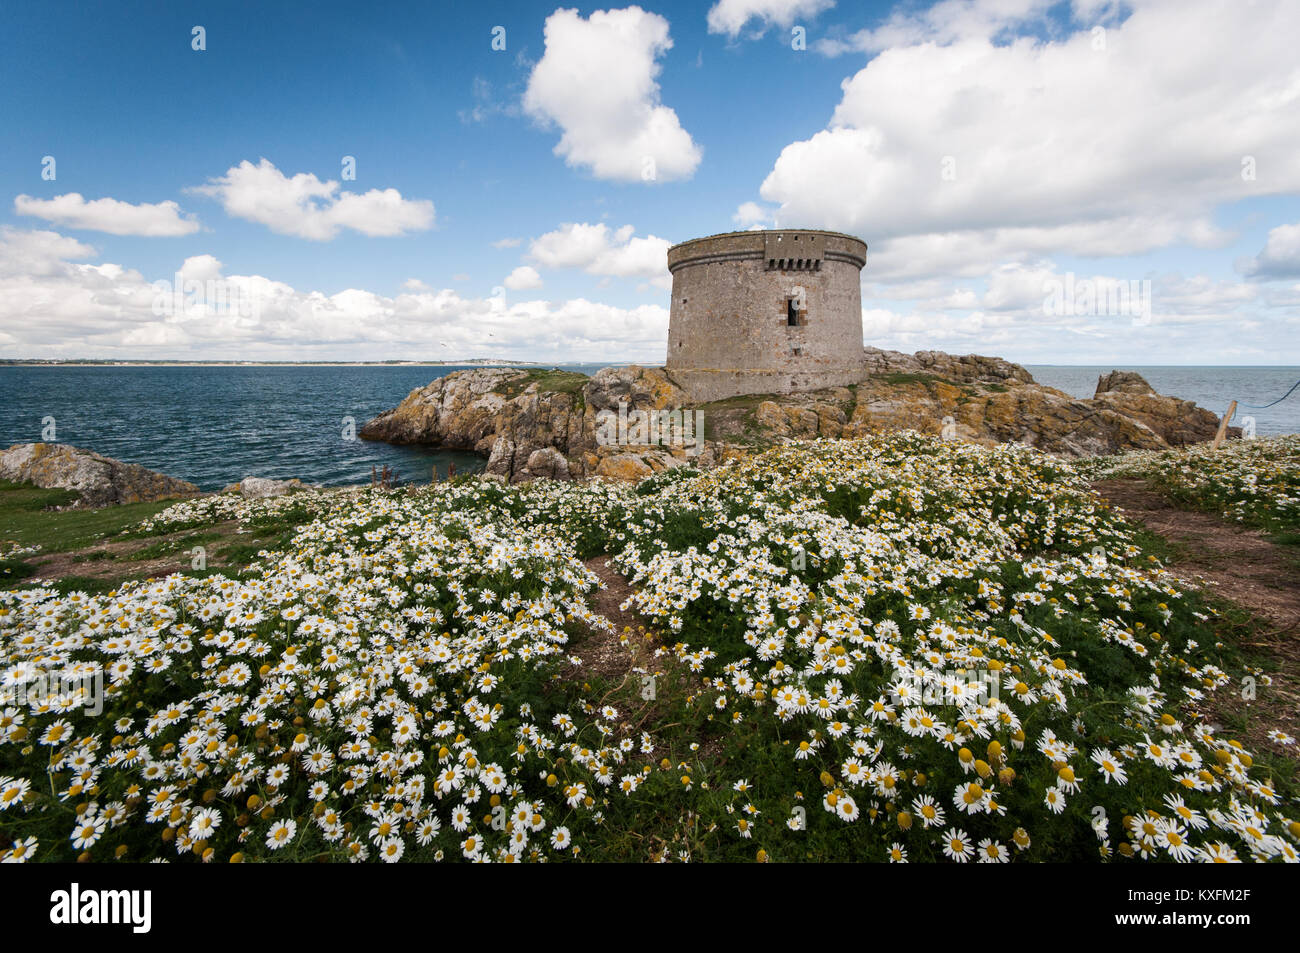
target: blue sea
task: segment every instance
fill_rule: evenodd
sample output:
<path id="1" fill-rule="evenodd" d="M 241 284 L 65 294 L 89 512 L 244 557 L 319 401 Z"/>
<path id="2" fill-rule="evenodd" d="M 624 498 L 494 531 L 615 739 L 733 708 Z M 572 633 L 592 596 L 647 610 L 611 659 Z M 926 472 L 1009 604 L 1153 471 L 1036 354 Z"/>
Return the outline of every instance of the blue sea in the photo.
<path id="1" fill-rule="evenodd" d="M 216 490 L 247 477 L 298 478 L 315 485 L 336 486 L 370 482 L 372 468 L 391 467 L 400 482 L 428 482 L 435 465 L 444 479 L 450 462 L 461 472 L 481 471 L 485 460 L 471 453 L 343 439 L 344 418 L 352 418 L 357 428 L 382 411 L 396 406 L 410 391 L 462 367 L 447 366 L 32 366 L 0 366 L 0 447 L 41 440 L 48 418 L 53 418 L 56 440 L 192 481 L 204 490 Z M 1193 400 L 1220 415 L 1231 399 L 1260 405 L 1280 397 L 1300 376 L 1296 367 L 1134 367 L 1160 392 Z M 1091 397 L 1098 377 L 1113 367 L 1042 366 L 1027 366 L 1037 380 L 1078 397 Z M 1300 392 L 1269 410 L 1240 409 L 1237 415 L 1254 414 L 1258 435 L 1300 432 Z M 574 364 L 561 367 L 592 374 L 602 364 Z"/>
<path id="2" fill-rule="evenodd" d="M 193 482 L 204 490 L 218 490 L 245 477 L 298 478 L 315 485 L 339 486 L 370 482 L 373 468 L 390 467 L 399 483 L 429 482 L 435 465 L 444 480 L 452 463 L 459 474 L 481 470 L 487 461 L 473 453 L 344 439 L 345 418 L 352 418 L 356 431 L 374 416 L 399 404 L 412 390 L 466 366 L 128 366 L 27 365 L 0 367 L 0 447 L 43 440 L 43 420 L 53 416 L 56 440 Z M 591 373 L 602 365 L 571 365 L 566 368 Z"/>

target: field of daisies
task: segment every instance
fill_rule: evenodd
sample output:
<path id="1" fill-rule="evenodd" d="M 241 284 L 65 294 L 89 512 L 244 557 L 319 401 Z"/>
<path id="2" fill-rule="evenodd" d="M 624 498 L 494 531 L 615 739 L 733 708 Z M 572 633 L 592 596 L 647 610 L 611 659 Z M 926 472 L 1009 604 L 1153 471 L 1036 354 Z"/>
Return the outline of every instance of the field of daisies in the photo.
<path id="1" fill-rule="evenodd" d="M 789 445 L 703 474 L 684 468 L 632 485 L 536 483 L 512 488 L 474 479 L 413 489 L 311 494 L 252 502 L 226 495 L 179 503 L 151 519 L 148 530 L 167 533 L 237 518 L 248 526 L 298 513 L 293 543 L 233 575 L 171 575 L 96 595 L 29 586 L 0 594 L 0 841 L 5 861 L 778 861 L 1296 861 L 1300 812 L 1261 759 L 1197 715 L 1211 694 L 1239 692 L 1239 657 L 1216 636 L 1218 616 L 1176 587 L 1074 467 L 1020 446 L 988 449 L 909 434 Z M 616 629 L 593 609 L 593 557 L 605 558 L 632 586 L 627 605 L 646 629 Z M 582 653 L 596 643 L 620 657 L 594 668 Z M 102 712 L 86 710 L 100 678 Z"/>

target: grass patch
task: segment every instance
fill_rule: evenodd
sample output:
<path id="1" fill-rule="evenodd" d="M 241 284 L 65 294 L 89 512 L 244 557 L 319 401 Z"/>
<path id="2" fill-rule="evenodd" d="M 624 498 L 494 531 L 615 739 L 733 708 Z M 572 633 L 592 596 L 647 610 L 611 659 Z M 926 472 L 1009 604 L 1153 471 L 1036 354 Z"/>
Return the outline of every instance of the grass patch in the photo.
<path id="1" fill-rule="evenodd" d="M 64 490 L 49 490 L 5 481 L 0 483 L 0 539 L 14 541 L 24 546 L 39 545 L 43 552 L 62 552 L 82 548 L 116 535 L 171 505 L 175 500 L 116 505 L 92 509 L 52 510 L 48 507 L 69 505 L 77 500 L 77 494 Z"/>
<path id="2" fill-rule="evenodd" d="M 591 380 L 588 376 L 580 373 L 553 369 L 531 369 L 525 372 L 525 376 L 506 381 L 494 387 L 494 392 L 512 398 L 517 396 L 536 383 L 539 392 L 562 393 L 580 397 L 585 386 Z"/>
<path id="3" fill-rule="evenodd" d="M 21 580 L 36 574 L 36 567 L 29 563 L 18 559 L 0 560 L 0 585 Z"/>
<path id="4" fill-rule="evenodd" d="M 723 440 L 751 447 L 769 447 L 773 442 L 771 432 L 759 425 L 757 418 L 757 409 L 765 402 L 778 400 L 777 396 L 772 394 L 755 394 L 738 396 L 703 404 L 696 408 L 704 413 L 704 430 L 703 439 Z"/>

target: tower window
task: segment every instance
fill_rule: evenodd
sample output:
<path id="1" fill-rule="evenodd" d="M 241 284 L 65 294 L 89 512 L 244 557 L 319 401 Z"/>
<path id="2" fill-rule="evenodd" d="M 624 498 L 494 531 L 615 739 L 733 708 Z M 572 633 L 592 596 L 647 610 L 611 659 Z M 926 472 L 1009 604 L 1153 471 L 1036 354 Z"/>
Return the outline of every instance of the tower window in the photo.
<path id="1" fill-rule="evenodd" d="M 787 300 L 787 320 L 788 326 L 793 327 L 798 326 L 798 312 L 796 308 L 795 299 L 791 298 Z"/>

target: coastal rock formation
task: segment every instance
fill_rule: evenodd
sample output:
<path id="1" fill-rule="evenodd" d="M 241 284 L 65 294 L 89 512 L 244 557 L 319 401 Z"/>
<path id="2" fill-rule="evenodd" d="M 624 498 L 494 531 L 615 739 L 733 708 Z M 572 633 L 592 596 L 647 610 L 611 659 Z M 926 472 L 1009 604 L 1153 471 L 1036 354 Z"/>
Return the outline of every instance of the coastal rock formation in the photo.
<path id="1" fill-rule="evenodd" d="M 361 438 L 399 444 L 431 444 L 454 449 L 471 450 L 488 457 L 486 474 L 509 480 L 563 474 L 553 455 L 536 453 L 550 448 L 563 459 L 572 476 L 587 476 L 587 453 L 594 457 L 595 443 L 593 430 L 584 426 L 585 407 L 581 390 L 588 380 L 584 375 L 494 368 L 456 372 L 412 391 L 399 406 L 367 422 L 358 433 Z"/>
<path id="2" fill-rule="evenodd" d="M 28 482 L 43 488 L 57 488 L 71 490 L 79 494 L 81 503 L 90 506 L 142 502 L 195 495 L 200 492 L 196 485 L 153 471 L 141 466 L 112 459 L 91 451 L 61 444 L 29 443 L 15 445 L 0 453 L 0 478 L 15 482 Z"/>
<path id="3" fill-rule="evenodd" d="M 367 439 L 475 450 L 487 457 L 488 478 L 512 482 L 536 479 L 582 479 L 594 476 L 631 481 L 692 462 L 702 467 L 714 466 L 742 450 L 792 439 L 856 437 L 879 431 L 912 430 L 985 444 L 1018 442 L 1066 457 L 1111 453 L 1128 449 L 1160 449 L 1213 439 L 1218 422 L 1214 414 L 1188 401 L 1156 394 L 1137 373 L 1116 371 L 1101 378 L 1095 397 L 1083 400 L 1039 383 L 1022 367 L 999 358 L 925 351 L 910 355 L 867 347 L 862 382 L 796 394 L 736 396 L 710 403 L 698 403 L 665 369 L 634 366 L 604 368 L 590 378 L 558 371 L 491 369 L 456 372 L 415 390 L 398 407 L 365 424 L 359 434 Z M 696 455 L 677 444 L 633 445 L 598 441 L 598 414 L 642 411 L 701 410 L 708 439 Z"/>
<path id="4" fill-rule="evenodd" d="M 996 383 L 1011 382 L 1031 384 L 1035 383 L 1032 376 L 1025 368 L 1001 358 L 978 355 L 955 356 L 936 351 L 919 351 L 910 356 L 901 352 L 868 347 L 864 351 L 865 366 L 870 374 L 895 373 L 922 373 L 957 381 Z M 1118 375 L 1127 372 L 1111 372 Z"/>
<path id="5" fill-rule="evenodd" d="M 1113 411 L 1142 424 L 1158 435 L 1170 448 L 1213 439 L 1220 420 L 1210 411 L 1199 407 L 1193 402 L 1157 394 L 1145 379 L 1135 372 L 1112 371 L 1100 378 L 1092 403 Z M 1240 427 L 1229 427 L 1228 436 L 1240 437 Z"/>
<path id="6" fill-rule="evenodd" d="M 1143 395 L 1152 395 L 1156 393 L 1147 381 L 1138 373 L 1130 371 L 1113 370 L 1108 373 L 1099 377 L 1097 386 L 1094 395 L 1095 399 L 1107 393 L 1118 392 Z"/>
<path id="7" fill-rule="evenodd" d="M 253 477 L 246 477 L 241 482 L 227 486 L 223 489 L 223 493 L 237 492 L 247 498 L 266 498 L 280 496 L 291 492 L 312 489 L 299 479 L 277 480 L 269 478 Z"/>
<path id="8" fill-rule="evenodd" d="M 411 392 L 399 406 L 367 422 L 358 433 L 361 438 L 400 444 L 428 444 L 475 451 L 487 457 L 486 476 L 517 483 L 537 478 L 574 479 L 642 471 L 625 461 L 606 463 L 604 458 L 645 451 L 642 462 L 648 474 L 685 461 L 658 447 L 599 446 L 595 432 L 601 411 L 618 412 L 621 403 L 630 411 L 671 409 L 690 405 L 692 400 L 659 369 L 627 366 L 602 369 L 591 377 L 571 372 L 505 369 L 478 369 L 453 373 Z"/>

